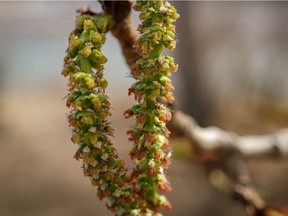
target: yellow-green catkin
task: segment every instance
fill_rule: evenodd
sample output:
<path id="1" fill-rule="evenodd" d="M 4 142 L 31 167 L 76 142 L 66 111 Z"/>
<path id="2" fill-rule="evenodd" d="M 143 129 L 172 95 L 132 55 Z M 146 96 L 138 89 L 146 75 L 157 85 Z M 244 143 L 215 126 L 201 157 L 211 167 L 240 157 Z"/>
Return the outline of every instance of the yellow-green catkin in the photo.
<path id="1" fill-rule="evenodd" d="M 125 117 L 136 116 L 136 125 L 128 131 L 129 140 L 133 142 L 133 146 L 130 155 L 134 162 L 134 167 L 131 173 L 128 173 L 123 161 L 118 158 L 117 152 L 110 139 L 113 131 L 108 122 L 108 118 L 111 114 L 109 98 L 105 93 L 108 83 L 104 77 L 104 65 L 108 59 L 101 52 L 102 46 L 105 42 L 105 34 L 113 25 L 111 17 L 104 14 L 88 15 L 83 14 L 77 17 L 75 30 L 71 33 L 67 53 L 64 59 L 64 68 L 61 74 L 69 78 L 69 91 L 66 104 L 71 110 L 68 119 L 72 132 L 72 142 L 78 146 L 74 158 L 83 162 L 84 175 L 90 178 L 92 185 L 97 187 L 97 194 L 100 199 L 106 198 L 106 206 L 118 216 L 159 216 L 161 206 L 170 210 L 171 206 L 166 197 L 159 192 L 171 190 L 164 170 L 169 167 L 171 154 L 168 144 L 169 132 L 165 125 L 171 118 L 171 111 L 166 105 L 173 102 L 172 87 L 170 76 L 170 71 L 176 71 L 178 66 L 174 64 L 173 58 L 168 56 L 164 52 L 164 47 L 172 51 L 176 44 L 174 37 L 175 27 L 172 23 L 179 17 L 175 9 L 169 2 L 160 0 L 136 1 L 134 9 L 140 12 L 141 23 L 138 29 L 141 35 L 135 46 L 141 57 L 135 64 L 132 74 L 136 81 L 129 90 L 129 95 L 133 93 L 137 103 L 125 112 Z"/>
<path id="2" fill-rule="evenodd" d="M 105 41 L 105 33 L 112 26 L 111 18 L 104 14 L 99 14 L 94 16 L 82 15 L 77 17 L 76 24 L 76 28 L 71 34 L 67 51 L 67 55 L 64 59 L 64 67 L 62 74 L 69 77 L 69 93 L 67 96 L 67 106 L 71 108 L 71 112 L 68 117 L 68 120 L 72 129 L 72 142 L 76 144 L 78 149 L 74 157 L 78 160 L 82 160 L 84 175 L 90 178 L 92 185 L 97 186 L 97 194 L 100 199 L 106 198 L 106 206 L 117 215 L 132 215 L 129 213 L 138 211 L 139 205 L 135 200 L 135 195 L 125 168 L 123 160 L 118 159 L 117 153 L 111 142 L 109 137 L 114 133 L 108 122 L 108 117 L 111 115 L 110 110 L 110 103 L 105 91 L 108 84 L 103 75 L 104 64 L 108 59 L 101 53 L 101 48 Z"/>
<path id="3" fill-rule="evenodd" d="M 165 173 L 170 163 L 171 152 L 168 143 L 169 132 L 165 124 L 171 119 L 171 111 L 167 105 L 173 102 L 172 86 L 170 78 L 170 71 L 177 71 L 177 65 L 175 65 L 173 58 L 168 56 L 164 52 L 164 47 L 171 51 L 176 47 L 175 36 L 175 27 L 173 24 L 179 16 L 174 8 L 168 1 L 162 0 L 138 0 L 133 8 L 140 12 L 140 16 L 141 23 L 138 28 L 141 34 L 135 45 L 136 48 L 141 57 L 136 63 L 131 73 L 136 80 L 129 90 L 129 95 L 133 94 L 137 103 L 124 113 L 125 117 L 136 116 L 136 124 L 132 129 L 128 131 L 130 141 L 133 142 L 133 148 L 130 153 L 135 165 L 133 172 L 135 179 L 135 186 L 139 194 L 144 198 L 146 207 L 156 214 L 161 207 L 170 209 L 171 205 L 161 191 L 170 191 L 171 189 Z"/>

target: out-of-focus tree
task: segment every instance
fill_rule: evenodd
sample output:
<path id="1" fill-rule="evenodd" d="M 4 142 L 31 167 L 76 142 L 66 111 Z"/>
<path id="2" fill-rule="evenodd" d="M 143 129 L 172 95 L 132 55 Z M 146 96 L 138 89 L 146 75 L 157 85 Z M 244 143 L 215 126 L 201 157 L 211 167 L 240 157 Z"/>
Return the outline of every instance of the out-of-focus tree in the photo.
<path id="1" fill-rule="evenodd" d="M 288 67 L 285 58 L 288 51 L 285 41 L 287 37 L 287 8 L 284 3 L 268 2 L 175 2 L 182 18 L 178 21 L 177 30 L 179 42 L 176 59 L 179 63 L 179 70 L 183 78 L 179 87 L 184 89 L 179 93 L 180 103 L 184 111 L 192 115 L 201 125 L 221 124 L 221 120 L 227 124 L 227 117 L 234 122 L 234 127 L 237 123 L 245 125 L 246 118 L 234 117 L 244 112 L 241 106 L 248 108 L 245 112 L 255 116 L 259 113 L 264 118 L 276 117 L 278 122 L 282 122 L 281 128 L 287 126 L 284 122 L 287 117 L 285 110 L 287 106 L 287 89 L 286 85 L 287 79 L 286 72 Z M 267 116 L 267 109 L 275 110 Z M 257 131 L 255 126 L 254 130 L 261 133 L 261 128 Z"/>

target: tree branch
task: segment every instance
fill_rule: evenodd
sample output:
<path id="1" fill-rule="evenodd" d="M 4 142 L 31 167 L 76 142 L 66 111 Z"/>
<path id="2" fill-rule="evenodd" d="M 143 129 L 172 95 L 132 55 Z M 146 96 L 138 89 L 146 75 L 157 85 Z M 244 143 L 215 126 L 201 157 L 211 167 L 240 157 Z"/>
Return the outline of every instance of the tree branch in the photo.
<path id="1" fill-rule="evenodd" d="M 273 207 L 266 203 L 266 202 L 253 187 L 248 170 L 246 166 L 245 158 L 259 156 L 272 157 L 279 156 L 288 157 L 288 129 L 284 129 L 278 132 L 268 135 L 258 135 L 240 136 L 235 133 L 222 130 L 216 127 L 201 128 L 191 116 L 187 115 L 176 109 L 169 127 L 174 135 L 188 138 L 196 152 L 196 154 L 199 158 L 207 172 L 210 182 L 219 189 L 224 192 L 232 194 L 235 199 L 243 204 L 249 216 L 267 216 L 271 215 L 288 216 L 288 210 Z"/>
<path id="2" fill-rule="evenodd" d="M 122 50 L 123 54 L 128 65 L 132 68 L 135 63 L 140 57 L 137 52 L 133 47 L 139 36 L 139 34 L 134 27 L 131 15 L 130 15 L 132 7 L 132 1 L 129 0 L 125 1 L 105 1 L 101 0 L 100 2 L 104 11 L 112 16 L 115 22 L 115 26 L 111 30 L 112 34 L 117 38 L 120 43 Z"/>
<path id="3" fill-rule="evenodd" d="M 246 157 L 263 156 L 288 156 L 288 129 L 284 129 L 275 133 L 267 135 L 254 135 L 240 136 L 233 132 L 228 132 L 216 127 L 211 127 L 203 128 L 199 126 L 191 116 L 187 115 L 180 111 L 176 111 L 170 124 L 172 132 L 179 133 L 183 136 L 188 138 L 198 145 L 197 148 L 201 148 L 203 150 L 219 150 L 221 149 L 238 151 L 241 154 Z"/>

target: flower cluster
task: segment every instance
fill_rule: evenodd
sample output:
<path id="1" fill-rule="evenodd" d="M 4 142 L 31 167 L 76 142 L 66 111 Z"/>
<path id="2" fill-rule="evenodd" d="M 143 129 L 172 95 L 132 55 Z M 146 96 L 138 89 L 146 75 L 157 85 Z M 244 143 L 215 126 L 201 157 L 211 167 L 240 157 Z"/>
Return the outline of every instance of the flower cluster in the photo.
<path id="1" fill-rule="evenodd" d="M 138 28 L 141 34 L 135 45 L 136 48 L 141 57 L 136 63 L 131 72 L 136 81 L 129 90 L 128 94 L 134 96 L 138 103 L 134 105 L 124 113 L 125 117 L 135 116 L 136 120 L 136 124 L 132 129 L 128 131 L 129 139 L 133 143 L 133 147 L 130 153 L 131 158 L 134 160 L 135 166 L 133 172 L 135 179 L 135 190 L 144 198 L 146 207 L 157 213 L 161 207 L 169 209 L 172 207 L 164 195 L 160 194 L 160 191 L 170 191 L 171 189 L 168 181 L 165 175 L 165 169 L 167 169 L 170 163 L 171 152 L 168 143 L 169 132 L 165 124 L 171 119 L 171 110 L 166 106 L 174 100 L 172 93 L 173 88 L 170 78 L 170 70 L 177 71 L 177 65 L 175 65 L 173 58 L 166 55 L 163 50 L 165 48 L 173 50 L 176 44 L 174 37 L 175 27 L 172 23 L 179 17 L 174 7 L 164 0 L 155 0 L 143 1 L 138 0 L 134 7 L 135 11 L 140 11 L 140 19 L 142 22 Z"/>
<path id="2" fill-rule="evenodd" d="M 78 160 L 82 158 L 84 175 L 90 178 L 93 185 L 97 187 L 97 194 L 100 199 L 107 198 L 106 206 L 118 215 L 128 215 L 128 212 L 137 211 L 137 204 L 134 197 L 133 187 L 129 184 L 129 180 L 123 161 L 119 159 L 116 150 L 113 146 L 109 138 L 113 131 L 108 122 L 108 117 L 111 115 L 110 110 L 110 103 L 108 97 L 105 93 L 107 82 L 103 76 L 104 64 L 107 60 L 105 56 L 101 53 L 101 48 L 105 41 L 105 32 L 111 27 L 111 18 L 103 14 L 99 14 L 94 16 L 82 15 L 77 18 L 76 23 L 76 30 L 71 33 L 66 57 L 64 59 L 64 68 L 62 72 L 63 76 L 69 76 L 69 89 L 70 93 L 67 96 L 67 106 L 73 108 L 68 118 L 72 131 L 72 142 L 78 145 L 78 149 L 74 157 Z"/>
<path id="3" fill-rule="evenodd" d="M 160 194 L 159 191 L 170 191 L 170 186 L 164 172 L 169 167 L 171 154 L 168 144 L 169 132 L 165 125 L 171 118 L 171 112 L 166 105 L 173 102 L 172 87 L 169 70 L 176 71 L 178 66 L 174 64 L 173 58 L 165 55 L 163 51 L 164 46 L 171 51 L 175 46 L 174 34 L 175 28 L 172 24 L 179 16 L 174 8 L 166 1 L 150 0 L 148 1 L 137 1 L 134 9 L 141 12 L 140 17 L 142 23 L 139 27 L 141 35 L 135 46 L 141 57 L 135 64 L 132 70 L 132 74 L 136 81 L 129 90 L 129 95 L 133 94 L 138 103 L 133 106 L 124 113 L 125 117 L 135 116 L 137 124 L 128 132 L 129 140 L 134 143 L 130 154 L 135 163 L 132 173 L 128 174 L 123 161 L 119 159 L 116 150 L 113 146 L 110 137 L 113 133 L 113 129 L 109 126 L 108 118 L 111 114 L 109 98 L 105 93 L 108 84 L 103 74 L 104 64 L 108 59 L 101 53 L 101 48 L 105 41 L 105 34 L 113 25 L 112 19 L 108 15 L 102 14 L 84 13 L 77 17 L 75 30 L 71 33 L 67 53 L 64 59 L 64 68 L 61 75 L 69 77 L 69 93 L 67 97 L 66 105 L 71 109 L 68 120 L 72 130 L 72 142 L 76 144 L 78 148 L 74 158 L 83 160 L 83 167 L 84 175 L 90 178 L 92 185 L 97 186 L 97 194 L 100 199 L 106 198 L 106 206 L 117 215 L 146 216 L 159 216 L 160 206 L 169 209 L 171 206 L 164 195 Z"/>

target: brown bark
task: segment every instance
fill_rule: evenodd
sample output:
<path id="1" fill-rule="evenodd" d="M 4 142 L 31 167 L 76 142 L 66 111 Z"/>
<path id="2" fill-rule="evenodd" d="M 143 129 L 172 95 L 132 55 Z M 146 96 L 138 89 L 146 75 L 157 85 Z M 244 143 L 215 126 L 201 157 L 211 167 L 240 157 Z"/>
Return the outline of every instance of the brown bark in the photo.
<path id="1" fill-rule="evenodd" d="M 131 69 L 133 65 L 140 57 L 137 52 L 133 47 L 139 36 L 139 34 L 135 29 L 133 23 L 132 17 L 130 15 L 132 7 L 132 1 L 100 1 L 101 4 L 104 11 L 112 16 L 115 22 L 115 26 L 111 30 L 112 34 L 117 38 L 121 46 L 123 54 L 128 65 L 129 65 Z"/>

